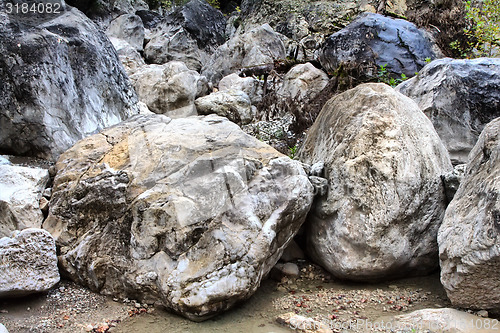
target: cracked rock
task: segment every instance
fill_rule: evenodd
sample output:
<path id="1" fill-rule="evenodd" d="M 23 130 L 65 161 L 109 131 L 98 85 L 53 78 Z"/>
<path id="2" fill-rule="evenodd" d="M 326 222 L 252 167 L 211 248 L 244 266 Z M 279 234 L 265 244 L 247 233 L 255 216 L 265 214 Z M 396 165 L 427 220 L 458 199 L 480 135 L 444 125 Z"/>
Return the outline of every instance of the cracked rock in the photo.
<path id="1" fill-rule="evenodd" d="M 278 260 L 301 226 L 313 201 L 313 188 L 300 163 L 281 154 L 269 146 L 246 134 L 234 123 L 216 115 L 175 119 L 160 115 L 140 115 L 83 140 L 62 155 L 57 164 L 57 174 L 54 181 L 50 213 L 44 225 L 55 237 L 60 250 L 60 266 L 67 276 L 93 290 L 119 298 L 137 299 L 142 303 L 159 303 L 193 320 L 204 320 L 251 296 Z"/>

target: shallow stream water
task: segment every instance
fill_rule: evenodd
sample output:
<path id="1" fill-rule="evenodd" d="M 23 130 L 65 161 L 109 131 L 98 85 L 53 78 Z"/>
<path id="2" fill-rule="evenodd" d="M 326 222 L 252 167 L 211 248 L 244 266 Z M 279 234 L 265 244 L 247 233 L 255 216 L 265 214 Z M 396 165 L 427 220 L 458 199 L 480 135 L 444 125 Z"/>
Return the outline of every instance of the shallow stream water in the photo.
<path id="1" fill-rule="evenodd" d="M 276 323 L 276 317 L 289 312 L 295 312 L 308 317 L 314 317 L 323 322 L 331 322 L 332 318 L 336 320 L 356 320 L 375 321 L 388 318 L 400 314 L 424 308 L 432 308 L 450 306 L 439 280 L 439 273 L 430 276 L 404 279 L 389 282 L 374 284 L 361 284 L 341 282 L 336 280 L 326 281 L 319 279 L 301 279 L 282 284 L 271 280 L 264 281 L 254 296 L 235 309 L 201 323 L 197 323 L 168 312 L 158 309 L 153 312 L 132 317 L 125 320 L 112 330 L 112 332 L 135 332 L 158 333 L 169 332 L 173 333 L 188 332 L 196 333 L 215 332 L 250 333 L 293 332 L 290 328 Z M 408 297 L 411 294 L 414 302 L 406 307 L 399 308 L 398 302 Z M 370 332 L 374 330 L 360 328 L 344 330 L 346 332 Z"/>

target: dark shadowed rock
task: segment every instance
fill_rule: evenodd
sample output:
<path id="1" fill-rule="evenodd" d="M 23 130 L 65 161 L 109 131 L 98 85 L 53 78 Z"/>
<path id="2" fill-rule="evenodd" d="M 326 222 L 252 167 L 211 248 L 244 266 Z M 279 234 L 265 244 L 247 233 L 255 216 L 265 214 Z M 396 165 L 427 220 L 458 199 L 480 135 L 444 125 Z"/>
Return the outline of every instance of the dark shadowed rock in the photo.
<path id="1" fill-rule="evenodd" d="M 119 122 L 137 112 L 137 99 L 112 45 L 104 33 L 100 32 L 94 23 L 77 10 L 68 8 L 58 16 L 44 17 L 40 16 L 32 17 L 7 16 L 4 11 L 0 10 L 0 83 L 0 151 L 17 155 L 27 155 L 54 159 L 78 140 L 103 128 Z"/>
<path id="2" fill-rule="evenodd" d="M 292 160 L 260 141 L 243 133 L 236 124 L 218 116 L 192 117 L 172 120 L 162 115 L 135 117 L 79 142 L 61 156 L 57 164 L 57 175 L 54 182 L 50 214 L 43 226 L 55 236 L 60 249 L 60 266 L 69 277 L 101 293 L 153 302 L 157 301 L 191 319 L 201 320 L 228 309 L 253 294 L 263 278 L 278 261 L 287 245 L 298 231 L 312 203 L 313 189 L 300 163 Z"/>
<path id="3" fill-rule="evenodd" d="M 419 75 L 399 85 L 397 90 L 416 101 L 420 108 L 431 120 L 440 137 L 447 148 L 454 163 L 465 163 L 469 153 L 474 146 L 485 125 L 494 119 L 500 116 L 500 59 L 491 58 L 482 58 L 470 60 L 462 60 L 446 58 L 434 61 L 421 70 Z"/>
<path id="4" fill-rule="evenodd" d="M 449 205 L 442 225 L 439 230 L 438 239 L 441 270 L 441 281 L 453 305 L 459 307 L 500 311 L 500 274 L 500 214 L 500 118 L 497 118 L 486 126 L 480 136 L 477 143 L 470 153 L 465 175 L 454 198 Z"/>
<path id="5" fill-rule="evenodd" d="M 328 194 L 317 198 L 309 216 L 307 239 L 309 255 L 334 275 L 341 278 L 365 281 L 391 278 L 413 273 L 429 273 L 438 267 L 437 231 L 444 216 L 446 201 L 441 175 L 453 170 L 448 154 L 429 120 L 412 100 L 384 84 L 371 83 L 360 85 L 329 100 L 308 132 L 304 143 L 297 157 L 309 165 L 324 160 L 324 172 L 328 181 Z"/>
<path id="6" fill-rule="evenodd" d="M 204 67 L 202 73 L 211 82 L 217 85 L 223 77 L 233 73 L 239 72 L 241 69 L 264 64 L 273 64 L 274 60 L 285 59 L 285 47 L 283 41 L 284 36 L 276 33 L 267 23 L 244 34 L 237 34 L 224 44 L 219 47 Z"/>
<path id="7" fill-rule="evenodd" d="M 138 10 L 135 14 L 140 17 L 142 21 L 145 28 L 147 29 L 151 29 L 157 26 L 161 21 L 162 17 L 159 13 L 149 10 Z"/>
<path id="8" fill-rule="evenodd" d="M 171 61 L 182 61 L 191 69 L 199 71 L 217 47 L 225 42 L 224 36 L 226 25 L 226 20 L 222 13 L 211 6 L 205 1 L 201 0 L 193 0 L 183 6 L 177 9 L 164 18 L 162 22 L 158 24 L 153 32 L 150 40 L 145 48 L 145 57 L 150 63 L 161 64 Z"/>
<path id="9" fill-rule="evenodd" d="M 400 19 L 394 19 L 377 14 L 365 13 L 360 15 L 357 19 L 340 31 L 330 36 L 320 50 L 319 55 L 320 63 L 327 72 L 334 73 L 340 69 L 348 71 L 354 67 L 360 80 L 372 79 L 376 77 L 380 65 L 387 65 L 387 71 L 397 78 L 403 73 L 409 77 L 415 75 L 426 63 L 426 58 L 434 59 L 440 57 L 440 53 L 436 45 L 431 41 L 430 36 L 423 30 L 418 29 L 413 23 Z"/>

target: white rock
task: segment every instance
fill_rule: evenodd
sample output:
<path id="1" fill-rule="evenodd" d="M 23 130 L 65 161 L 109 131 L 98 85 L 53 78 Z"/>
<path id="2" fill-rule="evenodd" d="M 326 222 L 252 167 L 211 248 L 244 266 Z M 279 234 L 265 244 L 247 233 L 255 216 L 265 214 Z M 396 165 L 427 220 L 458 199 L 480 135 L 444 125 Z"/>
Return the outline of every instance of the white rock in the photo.
<path id="1" fill-rule="evenodd" d="M 148 65 L 141 67 L 130 77 L 141 101 L 145 103 L 152 112 L 160 114 L 164 114 L 173 118 L 177 118 L 197 115 L 196 109 L 194 102 L 196 98 L 205 95 L 208 91 L 208 86 L 206 78 L 195 71 L 189 70 L 183 62 L 173 61 L 162 65 Z"/>
<path id="2" fill-rule="evenodd" d="M 238 124 L 247 124 L 251 122 L 255 115 L 250 99 L 247 94 L 240 90 L 226 90 L 224 91 L 219 91 L 203 97 L 198 98 L 195 102 L 196 108 L 199 114 L 206 115 L 214 113 L 220 116 L 226 117 L 230 120 Z"/>
<path id="3" fill-rule="evenodd" d="M 497 320 L 495 325 L 493 320 L 479 317 L 459 310 L 448 308 L 441 308 L 439 309 L 425 309 L 419 310 L 406 314 L 394 317 L 394 321 L 391 321 L 393 327 L 406 327 L 408 332 L 418 332 L 451 333 L 489 333 L 500 332 L 500 327 Z"/>
<path id="4" fill-rule="evenodd" d="M 221 79 L 219 83 L 219 91 L 232 90 L 240 90 L 246 93 L 249 97 L 252 103 L 253 104 L 257 104 L 262 100 L 263 94 L 263 81 L 258 80 L 252 77 L 241 77 L 237 74 L 233 73 Z"/>
<path id="5" fill-rule="evenodd" d="M 295 66 L 284 76 L 282 85 L 278 90 L 278 94 L 283 98 L 291 98 L 296 100 L 299 102 L 307 101 L 312 99 L 324 88 L 325 88 L 329 81 L 328 76 L 325 72 L 315 67 L 310 63 L 303 64 L 300 64 Z"/>
<path id="6" fill-rule="evenodd" d="M 373 280 L 399 276 L 411 273 L 426 273 L 436 269 L 438 264 L 436 235 L 444 215 L 446 201 L 441 175 L 452 170 L 450 159 L 430 121 L 419 109 L 415 102 L 384 84 L 363 84 L 329 100 L 308 132 L 304 143 L 298 155 L 299 160 L 311 165 L 323 160 L 328 181 L 328 194 L 318 199 L 309 216 L 308 245 L 309 256 L 337 277 L 356 280 Z"/>
<path id="7" fill-rule="evenodd" d="M 22 296 L 33 293 L 46 291 L 50 289 L 59 282 L 60 278 L 57 264 L 56 247 L 53 237 L 46 231 L 42 229 L 29 228 L 21 231 L 15 231 L 11 238 L 5 237 L 0 239 L 0 282 L 0 297 Z"/>
<path id="8" fill-rule="evenodd" d="M 136 72 L 138 68 L 139 68 L 145 65 L 144 60 L 138 51 L 131 45 L 125 41 L 117 38 L 110 37 L 110 40 L 118 54 L 120 60 L 126 71 L 129 76 Z"/>
<path id="9" fill-rule="evenodd" d="M 106 33 L 108 37 L 112 37 L 123 40 L 130 44 L 135 50 L 139 51 L 143 50 L 144 39 L 145 33 L 144 27 L 141 19 L 139 16 L 130 14 L 126 14 L 119 16 L 111 21 L 107 30 Z"/>
<path id="10" fill-rule="evenodd" d="M 11 163 L 7 157 L 0 155 L 0 165 L 10 165 Z"/>
<path id="11" fill-rule="evenodd" d="M 36 228 L 40 228 L 43 220 L 43 215 L 39 207 L 39 203 L 49 178 L 49 174 L 47 170 L 39 168 L 35 168 L 4 164 L 0 166 L 0 237 L 7 236 L 14 230 L 19 230 L 32 227 Z"/>
<path id="12" fill-rule="evenodd" d="M 329 328 L 327 324 L 317 321 L 311 318 L 309 318 L 290 312 L 291 313 L 284 314 L 277 317 L 276 320 L 279 323 L 286 326 L 292 330 L 303 333 L 333 333 L 333 331 Z"/>
<path id="13" fill-rule="evenodd" d="M 448 206 L 444 220 L 439 230 L 438 239 L 441 270 L 441 281 L 453 305 L 466 308 L 500 310 L 500 248 L 500 118 L 497 118 L 486 126 L 469 156 L 465 175 L 453 199 Z"/>

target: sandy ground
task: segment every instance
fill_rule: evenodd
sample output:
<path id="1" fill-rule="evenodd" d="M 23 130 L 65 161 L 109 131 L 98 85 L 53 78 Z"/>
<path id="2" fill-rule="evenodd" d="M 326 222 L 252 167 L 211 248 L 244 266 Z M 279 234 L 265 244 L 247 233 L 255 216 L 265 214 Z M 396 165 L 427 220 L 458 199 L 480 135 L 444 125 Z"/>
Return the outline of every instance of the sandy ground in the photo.
<path id="1" fill-rule="evenodd" d="M 300 262 L 301 274 L 298 279 L 284 279 L 279 282 L 272 280 L 263 281 L 261 287 L 253 297 L 233 310 L 201 323 L 195 323 L 159 308 L 148 307 L 133 300 L 115 300 L 92 292 L 71 282 L 63 281 L 55 288 L 46 294 L 17 299 L 0 300 L 0 322 L 6 326 L 10 333 L 23 332 L 59 332 L 63 333 L 94 332 L 145 332 L 149 333 L 172 332 L 240 332 L 244 333 L 257 332 L 293 332 L 290 328 L 281 325 L 276 322 L 277 316 L 292 312 L 324 322 L 336 324 L 359 321 L 374 321 L 423 308 L 449 307 L 450 304 L 440 283 L 438 274 L 425 277 L 411 278 L 376 284 L 361 284 L 342 282 L 332 278 L 318 267 L 306 262 Z M 347 332 L 368 332 L 377 330 L 355 329 Z"/>

